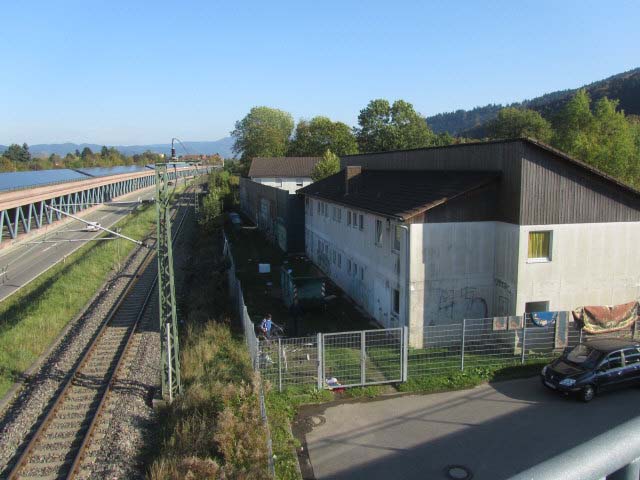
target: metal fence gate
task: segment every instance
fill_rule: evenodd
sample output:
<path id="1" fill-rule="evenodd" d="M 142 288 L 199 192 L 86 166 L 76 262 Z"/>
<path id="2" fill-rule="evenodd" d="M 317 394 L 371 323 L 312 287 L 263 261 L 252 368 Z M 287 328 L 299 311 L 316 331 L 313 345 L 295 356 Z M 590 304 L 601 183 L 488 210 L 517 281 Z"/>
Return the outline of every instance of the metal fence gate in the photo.
<path id="1" fill-rule="evenodd" d="M 340 386 L 345 387 L 362 386 L 401 382 L 405 380 L 406 364 L 405 352 L 406 328 L 395 328 L 391 329 L 359 331 L 323 334 L 319 335 L 322 387 L 329 388 Z"/>

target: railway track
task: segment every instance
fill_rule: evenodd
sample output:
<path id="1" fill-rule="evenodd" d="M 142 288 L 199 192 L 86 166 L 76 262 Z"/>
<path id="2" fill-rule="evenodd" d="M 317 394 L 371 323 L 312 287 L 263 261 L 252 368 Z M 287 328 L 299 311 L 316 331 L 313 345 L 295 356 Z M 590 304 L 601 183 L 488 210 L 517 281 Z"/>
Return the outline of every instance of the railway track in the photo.
<path id="1" fill-rule="evenodd" d="M 155 252 L 150 249 L 117 303 L 111 310 L 94 339 L 86 349 L 76 368 L 70 375 L 46 415 L 39 424 L 37 429 L 8 474 L 8 479 L 32 479 L 45 480 L 71 479 L 78 473 L 85 453 L 88 447 L 110 391 L 116 379 L 117 374 L 148 304 L 153 299 L 157 280 L 157 266 Z M 173 238 L 176 238 L 189 211 L 186 206 L 178 224 L 174 226 Z M 176 207 L 174 218 L 181 209 Z"/>

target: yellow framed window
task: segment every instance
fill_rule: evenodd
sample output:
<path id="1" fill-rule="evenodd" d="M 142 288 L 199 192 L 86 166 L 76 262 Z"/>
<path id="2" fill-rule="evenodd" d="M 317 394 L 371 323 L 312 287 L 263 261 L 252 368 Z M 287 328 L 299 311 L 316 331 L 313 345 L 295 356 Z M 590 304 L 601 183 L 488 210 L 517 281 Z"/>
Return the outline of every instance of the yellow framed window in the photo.
<path id="1" fill-rule="evenodd" d="M 551 260 L 551 231 L 533 231 L 529 232 L 528 255 L 528 259 L 532 259 Z"/>

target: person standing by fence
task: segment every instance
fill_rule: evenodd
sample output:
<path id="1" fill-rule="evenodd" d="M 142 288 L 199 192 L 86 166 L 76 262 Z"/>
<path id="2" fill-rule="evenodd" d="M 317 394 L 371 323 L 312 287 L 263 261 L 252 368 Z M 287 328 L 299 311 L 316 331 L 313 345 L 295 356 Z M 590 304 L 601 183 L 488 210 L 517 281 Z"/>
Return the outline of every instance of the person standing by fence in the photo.
<path id="1" fill-rule="evenodd" d="M 261 324 L 260 328 L 262 332 L 266 339 L 269 339 L 271 334 L 272 325 L 271 314 L 266 314 L 261 323 Z"/>

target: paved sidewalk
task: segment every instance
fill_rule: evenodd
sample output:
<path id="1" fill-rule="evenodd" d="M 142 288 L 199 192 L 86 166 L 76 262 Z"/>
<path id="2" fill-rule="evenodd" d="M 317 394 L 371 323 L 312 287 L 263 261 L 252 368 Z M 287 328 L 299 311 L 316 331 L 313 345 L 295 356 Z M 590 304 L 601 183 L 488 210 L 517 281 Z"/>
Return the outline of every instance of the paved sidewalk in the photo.
<path id="1" fill-rule="evenodd" d="M 544 389 L 536 377 L 479 386 L 471 390 L 425 395 L 411 395 L 367 402 L 348 403 L 327 407 L 310 407 L 302 410 L 301 417 L 307 416 L 305 423 L 314 426 L 306 435 L 307 448 L 315 479 L 409 479 L 432 480 L 447 479 L 444 470 L 448 465 L 464 465 L 472 471 L 474 480 L 496 480 L 505 479 L 544 460 L 593 437 L 640 414 L 640 389 L 630 389 L 601 395 L 588 404 L 557 395 Z"/>

